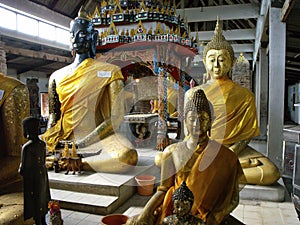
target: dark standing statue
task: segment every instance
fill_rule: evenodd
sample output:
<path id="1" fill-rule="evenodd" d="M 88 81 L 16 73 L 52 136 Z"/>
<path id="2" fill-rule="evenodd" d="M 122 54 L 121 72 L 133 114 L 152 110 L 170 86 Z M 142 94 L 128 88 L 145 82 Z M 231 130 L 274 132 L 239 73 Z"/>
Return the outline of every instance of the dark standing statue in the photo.
<path id="1" fill-rule="evenodd" d="M 24 137 L 29 140 L 22 148 L 22 155 L 20 167 L 18 172 L 23 176 L 24 198 L 24 221 L 32 217 L 34 218 L 36 225 L 46 225 L 45 216 L 48 210 L 48 203 L 50 200 L 50 193 L 48 177 L 47 171 L 45 163 L 46 151 L 46 146 L 44 142 L 40 140 L 38 136 L 39 132 L 39 120 L 33 117 L 29 117 L 24 119 L 22 124 L 23 128 Z"/>

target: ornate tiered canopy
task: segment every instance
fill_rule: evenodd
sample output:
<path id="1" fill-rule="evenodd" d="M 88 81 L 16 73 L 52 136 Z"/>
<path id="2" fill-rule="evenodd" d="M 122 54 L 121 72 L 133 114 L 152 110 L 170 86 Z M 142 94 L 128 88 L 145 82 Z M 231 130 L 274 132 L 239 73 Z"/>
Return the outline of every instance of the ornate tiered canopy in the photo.
<path id="1" fill-rule="evenodd" d="M 126 82 L 139 79 L 146 76 L 152 76 L 157 84 L 156 95 L 146 93 L 154 91 L 148 89 L 154 85 L 143 85 L 143 82 L 133 84 L 138 92 L 135 92 L 133 98 L 137 100 L 134 104 L 141 100 L 150 102 L 150 100 L 158 101 L 157 106 L 159 118 L 158 129 L 158 133 L 165 137 L 167 136 L 167 121 L 169 117 L 168 107 L 168 77 L 172 77 L 178 88 L 178 95 L 176 106 L 178 113 L 177 121 L 181 122 L 182 118 L 183 98 L 184 93 L 183 88 L 184 85 L 188 86 L 189 82 L 186 78 L 188 75 L 188 69 L 193 58 L 197 54 L 198 38 L 192 39 L 189 35 L 190 32 L 186 22 L 176 14 L 176 5 L 169 0 L 164 2 L 150 0 L 134 1 L 123 1 L 113 0 L 109 1 L 102 1 L 101 5 L 97 6 L 94 11 L 89 17 L 99 33 L 97 49 L 97 57 L 102 60 L 115 64 L 121 67 Z M 161 150 L 166 146 L 160 140 L 157 147 Z M 145 67 L 143 72 L 137 72 L 136 68 Z M 159 139 L 166 144 L 164 137 Z M 137 113 L 150 113 L 141 111 Z"/>

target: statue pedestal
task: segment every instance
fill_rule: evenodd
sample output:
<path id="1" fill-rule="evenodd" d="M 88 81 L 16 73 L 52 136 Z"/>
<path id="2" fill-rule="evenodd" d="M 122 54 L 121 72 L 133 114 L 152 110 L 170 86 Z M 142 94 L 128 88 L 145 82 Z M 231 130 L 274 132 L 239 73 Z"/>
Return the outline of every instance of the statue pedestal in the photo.
<path id="1" fill-rule="evenodd" d="M 64 171 L 57 173 L 53 171 L 48 171 L 49 180 L 51 191 L 51 198 L 60 202 L 61 208 L 101 215 L 107 215 L 112 213 L 122 205 L 137 192 L 137 185 L 135 179 L 136 176 L 142 174 L 147 174 L 156 176 L 159 182 L 160 170 L 154 164 L 154 156 L 157 152 L 151 149 L 147 150 L 143 149 L 138 151 L 139 157 L 137 165 L 130 170 L 122 173 L 114 173 L 94 172 L 84 171 L 80 174 L 76 173 L 75 175 L 69 174 L 65 176 Z"/>
<path id="2" fill-rule="evenodd" d="M 232 215 L 228 215 L 230 216 L 219 225 L 246 225 L 240 221 L 233 216 Z"/>
<path id="3" fill-rule="evenodd" d="M 276 184 L 268 186 L 252 185 L 245 185 L 243 189 L 240 192 L 240 199 L 247 200 L 257 200 L 266 201 L 279 202 L 283 202 L 285 198 L 285 190 L 283 186 L 278 183 L 274 183 Z"/>

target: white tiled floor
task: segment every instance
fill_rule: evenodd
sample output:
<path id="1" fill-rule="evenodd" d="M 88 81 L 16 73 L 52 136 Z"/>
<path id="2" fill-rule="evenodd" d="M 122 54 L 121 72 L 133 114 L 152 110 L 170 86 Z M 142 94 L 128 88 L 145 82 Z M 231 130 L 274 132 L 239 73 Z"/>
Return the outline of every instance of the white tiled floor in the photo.
<path id="1" fill-rule="evenodd" d="M 272 202 L 253 200 L 240 200 L 240 203 L 236 209 L 232 213 L 232 215 L 245 224 L 250 225 L 293 225 L 300 224 L 293 203 L 288 200 L 284 202 Z M 62 210 L 62 216 L 64 221 L 64 225 L 100 225 L 101 221 L 102 215 L 97 215 L 63 209 Z M 151 196 L 140 196 L 139 194 L 135 194 L 124 204 L 113 213 L 120 214 L 124 214 L 130 217 L 131 216 L 138 214 L 141 212 L 144 206 Z M 145 150 L 143 151 L 139 151 L 139 154 L 146 156 L 149 156 L 149 151 L 152 155 L 156 152 Z M 152 162 L 153 156 L 148 159 Z M 264 150 L 264 146 L 263 146 L 262 153 Z M 259 142 L 258 145 L 262 145 Z"/>
<path id="2" fill-rule="evenodd" d="M 239 206 L 233 211 L 232 215 L 245 224 L 250 225 L 293 225 L 300 224 L 293 204 L 290 202 L 271 202 L 261 201 L 241 200 Z M 64 225 L 101 225 L 101 219 L 103 216 L 62 209 L 62 216 L 64 221 Z M 133 196 L 133 197 L 117 210 L 113 213 L 119 213 L 124 214 L 130 217 L 134 215 L 139 214 L 150 197 L 145 196 L 141 196 L 137 194 Z"/>
<path id="3" fill-rule="evenodd" d="M 275 202 L 253 201 L 249 200 L 241 200 L 239 205 L 232 214 L 237 218 L 244 223 L 248 225 L 291 225 L 300 224 L 295 210 L 293 204 L 290 202 L 283 202 L 279 203 Z"/>

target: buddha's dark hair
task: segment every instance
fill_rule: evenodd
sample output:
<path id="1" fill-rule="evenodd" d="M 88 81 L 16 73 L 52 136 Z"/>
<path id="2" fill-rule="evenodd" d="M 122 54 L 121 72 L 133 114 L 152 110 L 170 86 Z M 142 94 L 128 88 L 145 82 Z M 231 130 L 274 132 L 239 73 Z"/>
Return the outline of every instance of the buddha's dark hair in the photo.
<path id="1" fill-rule="evenodd" d="M 184 117 L 186 118 L 187 113 L 190 111 L 194 111 L 198 113 L 201 111 L 204 111 L 208 113 L 210 120 L 212 123 L 213 113 L 213 107 L 209 100 L 207 98 L 203 90 L 202 89 L 198 89 L 192 93 L 192 96 L 187 102 L 184 109 Z"/>
<path id="2" fill-rule="evenodd" d="M 26 117 L 22 122 L 23 131 L 29 135 L 28 139 L 32 139 L 37 137 L 39 134 L 39 127 L 40 123 L 39 119 L 38 119 L 34 117 Z"/>
<path id="3" fill-rule="evenodd" d="M 187 186 L 185 181 L 183 181 L 179 187 L 173 192 L 172 197 L 172 199 L 173 203 L 176 200 L 187 200 L 192 203 L 194 202 L 194 196 L 192 192 Z"/>

